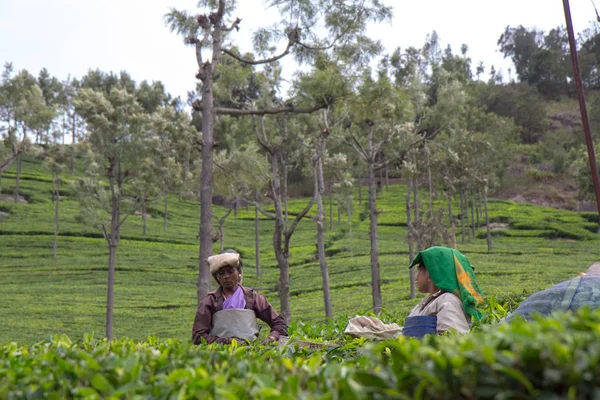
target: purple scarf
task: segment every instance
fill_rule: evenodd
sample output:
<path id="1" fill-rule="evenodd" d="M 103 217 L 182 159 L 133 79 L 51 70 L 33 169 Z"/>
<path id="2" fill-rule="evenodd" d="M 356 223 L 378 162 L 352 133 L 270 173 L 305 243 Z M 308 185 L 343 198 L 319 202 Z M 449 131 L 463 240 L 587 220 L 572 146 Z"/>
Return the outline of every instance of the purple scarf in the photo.
<path id="1" fill-rule="evenodd" d="M 233 295 L 226 299 L 223 303 L 222 310 L 229 309 L 244 309 L 246 304 L 242 288 L 239 285 Z"/>

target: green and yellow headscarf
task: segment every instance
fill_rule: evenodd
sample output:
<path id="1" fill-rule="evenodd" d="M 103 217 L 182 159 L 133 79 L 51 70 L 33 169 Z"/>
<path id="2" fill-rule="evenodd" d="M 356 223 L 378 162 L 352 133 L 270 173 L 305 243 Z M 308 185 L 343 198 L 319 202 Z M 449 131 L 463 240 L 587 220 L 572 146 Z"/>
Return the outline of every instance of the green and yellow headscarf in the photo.
<path id="1" fill-rule="evenodd" d="M 422 262 L 427 270 L 432 281 L 439 288 L 445 291 L 451 292 L 461 299 L 465 312 L 477 320 L 481 319 L 483 315 L 477 308 L 477 304 L 483 302 L 483 294 L 477 284 L 473 270 L 473 267 L 465 256 L 457 250 L 449 248 L 435 246 L 419 252 L 408 268 L 410 268 Z"/>

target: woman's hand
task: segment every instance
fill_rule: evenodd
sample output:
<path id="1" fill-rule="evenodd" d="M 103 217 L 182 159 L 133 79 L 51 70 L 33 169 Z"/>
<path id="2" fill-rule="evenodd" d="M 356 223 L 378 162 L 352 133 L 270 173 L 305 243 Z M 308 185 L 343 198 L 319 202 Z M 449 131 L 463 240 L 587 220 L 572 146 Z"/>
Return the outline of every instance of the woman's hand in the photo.
<path id="1" fill-rule="evenodd" d="M 270 335 L 268 336 L 263 340 L 263 344 L 270 343 L 278 341 L 277 340 L 274 336 Z"/>
<path id="2" fill-rule="evenodd" d="M 245 339 L 243 339 L 235 337 L 231 337 L 230 339 L 229 337 L 229 344 L 231 344 L 233 340 L 236 340 L 237 343 L 241 345 L 246 345 L 250 343 Z"/>

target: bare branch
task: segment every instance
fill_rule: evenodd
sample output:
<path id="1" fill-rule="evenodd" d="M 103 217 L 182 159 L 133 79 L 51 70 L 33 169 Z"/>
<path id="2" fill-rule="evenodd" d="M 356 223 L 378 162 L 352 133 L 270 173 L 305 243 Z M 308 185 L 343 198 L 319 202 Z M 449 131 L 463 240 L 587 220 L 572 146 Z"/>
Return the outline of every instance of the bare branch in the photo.
<path id="1" fill-rule="evenodd" d="M 249 60 L 242 57 L 227 49 L 221 49 L 222 52 L 239 61 L 246 64 L 253 65 L 258 65 L 262 64 L 271 63 L 280 59 L 284 57 L 290 53 L 290 50 L 294 43 L 297 43 L 293 40 L 289 40 L 287 45 L 284 51 L 280 54 L 266 59 L 258 60 Z"/>
<path id="2" fill-rule="evenodd" d="M 291 237 L 295 230 L 300 220 L 305 217 L 310 210 L 314 204 L 316 199 L 316 194 L 314 194 L 310 201 L 304 209 L 298 214 L 296 216 L 289 228 L 284 234 L 285 238 L 284 249 L 284 254 L 289 254 L 289 244 Z"/>
<path id="3" fill-rule="evenodd" d="M 388 136 L 384 141 L 378 143 L 375 147 L 374 154 L 379 154 L 379 153 L 381 150 L 382 146 L 383 146 L 391 142 L 392 138 L 397 134 L 397 132 L 392 126 L 391 132 Z"/>
<path id="4" fill-rule="evenodd" d="M 247 198 L 243 198 L 244 200 L 250 204 L 252 204 L 261 214 L 270 219 L 275 219 L 277 215 L 269 213 L 262 208 L 258 203 L 258 202 L 248 200 Z"/>
<path id="5" fill-rule="evenodd" d="M 201 52 L 202 46 L 201 42 L 197 41 L 196 42 L 195 44 L 196 58 L 199 69 L 198 72 L 196 76 L 198 79 L 205 80 L 206 78 L 206 72 L 203 68 L 203 64 Z"/>
<path id="6" fill-rule="evenodd" d="M 448 125 L 448 121 L 447 121 L 443 124 L 436 130 L 431 134 L 429 135 L 426 134 L 424 138 L 428 140 L 435 138 L 435 136 L 439 133 Z"/>
<path id="7" fill-rule="evenodd" d="M 7 170 L 22 151 L 16 148 L 16 146 L 13 146 L 13 150 L 11 155 L 1 164 L 0 165 L 0 173 L 2 173 Z"/>
<path id="8" fill-rule="evenodd" d="M 213 51 L 211 64 L 210 66 L 211 70 L 211 74 L 215 74 L 218 64 L 219 64 L 219 60 L 223 38 L 222 39 L 221 32 L 222 28 L 221 23 L 223 18 L 225 6 L 225 0 L 219 0 L 218 7 L 217 11 L 209 15 L 209 20 L 212 16 L 213 19 L 211 21 L 214 25 L 214 30 L 212 34 L 213 42 Z"/>
<path id="9" fill-rule="evenodd" d="M 213 164 L 220 169 L 225 172 L 227 172 L 226 168 L 225 168 L 221 165 L 215 161 L 213 161 Z"/>
<path id="10" fill-rule="evenodd" d="M 408 145 L 408 146 L 405 151 L 401 152 L 403 153 L 397 157 L 395 157 L 382 163 L 376 164 L 374 165 L 374 169 L 377 171 L 387 166 L 404 158 L 404 156 L 418 144 L 425 141 L 427 139 L 423 138 L 420 138 L 414 142 Z"/>
<path id="11" fill-rule="evenodd" d="M 153 197 L 149 200 L 147 199 L 138 203 L 137 204 L 137 200 L 141 197 L 138 196 L 136 199 L 136 205 L 125 213 L 125 217 L 118 223 L 117 227 L 121 227 L 122 224 L 127 220 L 129 216 L 134 214 L 137 211 L 144 205 L 146 204 L 146 205 L 160 198 L 161 194 L 160 194 Z"/>
<path id="12" fill-rule="evenodd" d="M 230 115 L 235 116 L 258 115 L 272 115 L 284 113 L 289 112 L 291 113 L 308 114 L 312 113 L 326 107 L 326 105 L 316 105 L 312 107 L 306 108 L 297 108 L 292 105 L 286 107 L 278 108 L 271 108 L 259 110 L 247 110 L 241 109 L 223 108 L 221 107 L 215 108 L 215 113 L 218 115 Z"/>
<path id="13" fill-rule="evenodd" d="M 100 229 L 104 238 L 108 241 L 108 236 L 105 225 L 102 223 L 95 223 L 94 225 L 95 227 Z"/>
<path id="14" fill-rule="evenodd" d="M 322 51 L 330 49 L 343 37 L 347 34 L 354 25 L 359 18 L 363 15 L 364 8 L 362 6 L 359 8 L 361 12 L 355 14 L 355 17 L 353 21 L 347 25 L 346 29 L 342 30 L 342 32 L 334 38 L 332 42 L 325 46 L 321 47 L 310 46 L 306 44 L 299 41 L 297 43 L 308 50 L 315 51 Z M 364 2 L 361 4 L 364 5 Z"/>
<path id="15" fill-rule="evenodd" d="M 239 24 L 242 20 L 240 18 L 236 18 L 236 19 L 229 27 L 223 26 L 222 25 L 221 30 L 227 32 L 231 31 L 235 28 L 238 32 L 239 30 Z"/>
<path id="16" fill-rule="evenodd" d="M 221 223 L 230 215 L 233 210 L 233 207 L 230 207 L 227 212 L 220 218 L 219 218 L 214 215 L 212 216 L 215 216 L 219 222 L 220 223 Z"/>
<path id="17" fill-rule="evenodd" d="M 405 151 L 401 156 L 395 157 L 392 159 L 390 159 L 382 163 L 378 163 L 373 166 L 374 170 L 377 171 L 378 171 L 403 158 L 406 153 Z"/>
<path id="18" fill-rule="evenodd" d="M 253 115 L 253 124 L 256 138 L 260 146 L 272 156 L 273 152 L 269 145 L 267 143 L 266 136 L 264 130 L 264 114 L 262 117 L 261 121 L 261 125 L 263 129 L 263 134 L 265 137 L 265 141 L 261 140 L 258 128 L 256 122 L 256 117 L 257 116 Z"/>
<path id="19" fill-rule="evenodd" d="M 264 121 L 265 121 L 265 117 L 263 114 L 261 117 L 261 130 L 263 135 L 263 139 L 266 141 L 267 141 L 267 137 L 266 132 Z"/>
<path id="20" fill-rule="evenodd" d="M 354 135 L 352 131 L 352 130 L 351 126 L 348 130 L 350 132 L 350 136 L 352 140 L 353 141 L 348 141 L 346 138 L 342 137 L 342 140 L 347 144 L 351 146 L 361 155 L 368 161 L 369 157 L 366 151 L 358 141 Z"/>

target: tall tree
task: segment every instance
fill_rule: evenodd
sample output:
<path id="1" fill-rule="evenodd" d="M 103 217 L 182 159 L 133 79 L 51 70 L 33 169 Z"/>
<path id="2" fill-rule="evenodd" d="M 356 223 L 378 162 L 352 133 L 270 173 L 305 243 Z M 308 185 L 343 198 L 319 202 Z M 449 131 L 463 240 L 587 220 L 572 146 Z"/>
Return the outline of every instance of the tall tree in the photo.
<path id="1" fill-rule="evenodd" d="M 289 259 L 290 253 L 290 242 L 298 224 L 308 213 L 314 204 L 315 200 L 315 193 L 306 205 L 295 217 L 290 224 L 286 225 L 283 203 L 282 183 L 283 175 L 281 169 L 281 153 L 285 151 L 291 136 L 289 131 L 288 114 L 284 114 L 279 131 L 279 137 L 270 138 L 265 127 L 265 116 L 261 117 L 260 129 L 255 129 L 256 138 L 260 145 L 267 153 L 270 164 L 271 172 L 268 197 L 273 201 L 275 222 L 273 237 L 273 246 L 280 273 L 278 288 L 280 303 L 280 312 L 289 323 L 291 316 Z"/>
<path id="2" fill-rule="evenodd" d="M 534 29 L 528 29 L 522 26 L 516 28 L 506 27 L 505 31 L 498 40 L 498 44 L 505 57 L 510 57 L 514 64 L 520 81 L 535 86 L 542 95 L 549 99 L 557 99 L 562 95 L 572 96 L 574 91 L 567 32 L 562 26 L 551 30 L 547 33 Z M 591 72 L 586 69 L 586 73 Z"/>
<path id="3" fill-rule="evenodd" d="M 44 102 L 46 106 L 46 114 L 40 124 L 39 128 L 36 131 L 36 143 L 42 143 L 49 144 L 51 139 L 58 140 L 58 133 L 52 132 L 54 123 L 57 116 L 58 108 L 66 102 L 66 98 L 64 96 L 64 89 L 61 82 L 57 78 L 50 75 L 46 68 L 43 68 L 38 75 L 37 83 L 40 88 Z"/>
<path id="4" fill-rule="evenodd" d="M 199 140 L 197 132 L 191 123 L 190 115 L 182 110 L 179 110 L 176 105 L 172 104 L 158 109 L 152 116 L 152 128 L 158 139 L 158 145 L 155 152 L 159 170 L 154 178 L 158 179 L 157 186 L 162 190 L 163 204 L 163 231 L 167 231 L 167 223 L 169 212 L 168 201 L 169 195 L 175 194 L 181 195 L 185 190 L 187 184 L 192 180 L 194 167 L 192 158 L 193 150 L 190 142 Z"/>
<path id="5" fill-rule="evenodd" d="M 81 89 L 74 103 L 78 114 L 84 118 L 88 129 L 87 146 L 87 167 L 84 176 L 77 181 L 78 193 L 82 207 L 82 212 L 87 215 L 96 228 L 100 229 L 107 243 L 109 252 L 108 269 L 106 335 L 109 340 L 113 338 L 113 318 L 116 254 L 120 239 L 121 227 L 128 217 L 145 204 L 143 199 L 135 198 L 131 201 L 125 198 L 126 185 L 141 177 L 153 175 L 143 171 L 157 166 L 149 157 L 157 145 L 155 135 L 149 135 L 149 115 L 140 104 L 135 95 L 129 92 L 124 85 L 118 83 L 108 88 L 104 85 L 104 90 L 87 88 Z"/>
<path id="6" fill-rule="evenodd" d="M 384 147 L 394 149 L 399 152 L 405 151 L 410 145 L 411 139 L 409 135 L 413 130 L 413 124 L 408 122 L 414 119 L 414 109 L 406 93 L 394 87 L 385 75 L 380 75 L 377 80 L 372 79 L 368 70 L 363 73 L 355 96 L 349 103 L 349 119 L 347 123 L 347 142 L 363 158 L 367 165 L 367 171 L 369 202 L 370 230 L 371 279 L 373 308 L 374 313 L 379 313 L 382 306 L 381 283 L 378 246 L 377 219 L 380 212 L 377 208 L 375 172 L 385 166 L 378 161 L 378 155 Z M 386 163 L 394 161 L 398 158 L 389 154 Z"/>
<path id="7" fill-rule="evenodd" d="M 19 142 L 16 130 L 15 112 L 17 107 L 18 102 L 17 89 L 12 82 L 13 67 L 12 63 L 5 63 L 1 78 L 0 87 L 0 120 L 6 125 L 2 127 L 2 148 L 0 151 L 0 179 L 3 172 L 8 169 L 17 158 L 20 153 L 26 151 L 29 143 L 28 139 L 25 135 L 25 142 Z"/>
<path id="8" fill-rule="evenodd" d="M 225 218 L 230 215 L 236 205 L 240 200 L 249 198 L 255 193 L 265 188 L 268 182 L 268 164 L 263 154 L 259 152 L 258 144 L 251 142 L 246 145 L 243 145 L 229 151 L 223 150 L 216 155 L 215 160 L 217 167 L 215 174 L 215 192 L 220 194 L 230 200 L 231 208 L 219 220 L 219 229 L 220 251 L 223 252 L 224 234 L 224 229 L 223 225 Z"/>
<path id="9" fill-rule="evenodd" d="M 67 143 L 67 137 L 70 137 L 70 166 L 71 174 L 75 174 L 75 169 L 76 147 L 75 145 L 84 128 L 84 124 L 79 115 L 75 112 L 75 108 L 73 102 L 77 95 L 77 92 L 80 86 L 79 80 L 73 79 L 69 76 L 66 80 L 61 83 L 62 88 L 62 92 L 60 96 L 59 109 L 58 111 L 60 120 L 58 123 L 62 132 L 62 144 Z"/>
<path id="10" fill-rule="evenodd" d="M 329 133 L 329 128 L 324 128 L 320 136 L 316 146 L 316 153 L 313 162 L 314 190 L 315 194 L 315 201 L 317 205 L 317 214 L 316 218 L 317 232 L 317 252 L 321 269 L 325 314 L 326 319 L 332 318 L 333 314 L 329 281 L 329 272 L 326 259 L 324 237 L 324 224 L 325 226 L 323 207 L 323 202 L 322 198 L 324 191 L 323 166 L 323 160 L 325 152 L 326 138 Z"/>
<path id="11" fill-rule="evenodd" d="M 214 10 L 197 16 L 173 9 L 164 17 L 171 30 L 183 35 L 186 43 L 194 47 L 199 70 L 196 76 L 201 82 L 200 96 L 194 103 L 194 110 L 202 114 L 202 152 L 199 274 L 197 284 L 198 303 L 209 290 L 210 275 L 204 261 L 212 254 L 212 190 L 214 137 L 213 132 L 214 122 L 217 115 L 259 115 L 285 113 L 308 113 L 326 106 L 327 104 L 314 104 L 304 108 L 296 106 L 292 103 L 263 110 L 224 107 L 214 102 L 215 85 L 224 59 L 228 57 L 247 65 L 267 65 L 293 54 L 298 61 L 310 61 L 312 52 L 318 48 L 325 50 L 334 48 L 358 55 L 356 42 L 369 47 L 374 43 L 365 37 L 366 22 L 383 20 L 390 17 L 391 10 L 376 0 L 353 0 L 341 2 L 337 0 L 311 1 L 269 0 L 266 5 L 275 7 L 282 15 L 281 21 L 273 26 L 256 30 L 253 42 L 258 56 L 266 58 L 257 59 L 253 54 L 243 56 L 227 42 L 227 36 L 232 30 L 241 28 L 241 18 L 231 18 L 236 9 L 236 0 L 199 0 L 198 7 Z M 284 41 L 284 50 L 275 55 L 268 54 L 280 41 Z M 208 49 L 213 51 L 209 59 L 205 59 Z"/>
<path id="12" fill-rule="evenodd" d="M 595 23 L 582 32 L 578 42 L 580 43 L 579 56 L 582 79 L 586 88 L 591 89 L 596 89 L 600 88 L 600 71 L 597 66 L 600 65 L 600 27 Z"/>
<path id="13" fill-rule="evenodd" d="M 28 140 L 28 134 L 33 132 L 43 127 L 47 122 L 53 118 L 54 113 L 52 109 L 47 106 L 43 98 L 43 94 L 34 77 L 25 70 L 23 70 L 11 79 L 11 84 L 12 89 L 10 92 L 13 97 L 12 103 L 14 108 L 12 114 L 14 125 L 13 133 L 15 136 L 11 139 L 21 144 L 17 149 L 27 149 L 26 144 Z M 23 151 L 16 150 L 18 153 L 16 157 L 17 167 L 14 197 L 14 201 L 18 203 L 19 197 L 19 191 L 20 177 L 22 166 L 22 157 Z M 18 139 L 18 133 L 22 135 Z"/>
<path id="14" fill-rule="evenodd" d="M 52 173 L 52 196 L 55 208 L 54 213 L 55 230 L 52 249 L 53 258 L 56 258 L 57 252 L 58 237 L 60 232 L 59 211 L 59 207 L 61 199 L 61 186 L 63 182 L 62 175 L 66 167 L 66 163 L 68 159 L 68 154 L 64 146 L 59 144 L 54 144 L 49 149 L 48 155 L 44 161 L 45 165 Z"/>

